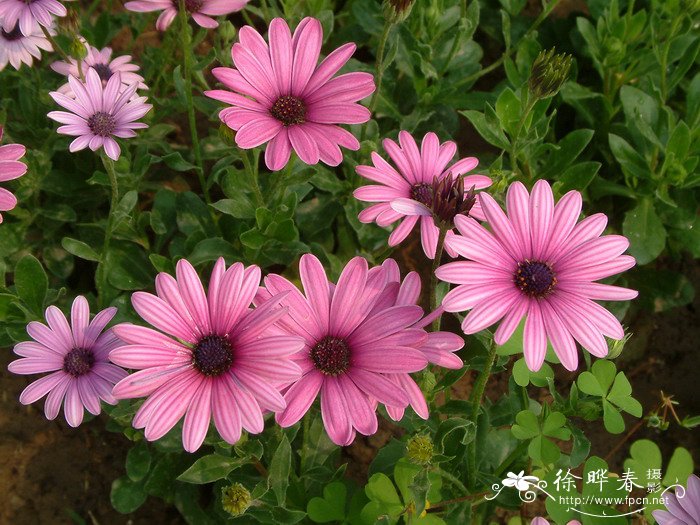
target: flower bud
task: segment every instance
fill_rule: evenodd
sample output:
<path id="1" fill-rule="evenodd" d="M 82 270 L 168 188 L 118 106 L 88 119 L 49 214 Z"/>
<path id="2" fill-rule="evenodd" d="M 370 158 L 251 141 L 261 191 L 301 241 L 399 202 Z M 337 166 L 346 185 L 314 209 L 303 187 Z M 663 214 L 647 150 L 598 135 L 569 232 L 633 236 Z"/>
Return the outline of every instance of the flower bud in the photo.
<path id="1" fill-rule="evenodd" d="M 565 54 L 557 54 L 554 48 L 541 52 L 534 61 L 528 83 L 530 93 L 537 99 L 546 98 L 553 96 L 559 91 L 568 78 L 570 69 L 572 62 L 572 56 Z"/>
<path id="2" fill-rule="evenodd" d="M 384 17 L 392 23 L 401 23 L 409 16 L 415 0 L 384 0 L 384 7 L 383 5 Z"/>
<path id="3" fill-rule="evenodd" d="M 75 37 L 71 42 L 69 48 L 69 55 L 79 61 L 81 61 L 87 57 L 88 53 L 88 47 L 85 40 L 81 37 Z"/>
<path id="4" fill-rule="evenodd" d="M 605 357 L 608 359 L 614 359 L 618 357 L 622 352 L 626 343 L 629 339 L 631 334 L 625 334 L 622 340 L 614 340 L 609 344 L 609 348 L 608 355 Z"/>
<path id="5" fill-rule="evenodd" d="M 251 494 L 241 483 L 235 483 L 222 489 L 222 494 L 221 501 L 223 509 L 234 517 L 244 514 L 251 504 Z"/>
<path id="6" fill-rule="evenodd" d="M 410 461 L 420 464 L 428 464 L 431 462 L 434 452 L 434 446 L 432 441 L 428 435 L 415 435 L 407 442 L 407 456 Z"/>
<path id="7" fill-rule="evenodd" d="M 228 146 L 235 146 L 235 134 L 233 130 L 225 124 L 222 123 L 219 127 L 219 135 L 223 142 Z"/>

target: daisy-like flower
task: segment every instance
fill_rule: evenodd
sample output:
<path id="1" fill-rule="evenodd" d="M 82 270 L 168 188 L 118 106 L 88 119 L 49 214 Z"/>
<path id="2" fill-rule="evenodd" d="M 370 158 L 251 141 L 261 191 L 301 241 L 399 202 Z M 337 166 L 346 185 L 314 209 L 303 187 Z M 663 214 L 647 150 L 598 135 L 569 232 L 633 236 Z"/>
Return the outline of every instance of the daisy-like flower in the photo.
<path id="1" fill-rule="evenodd" d="M 618 340 L 624 338 L 624 331 L 618 320 L 594 300 L 618 301 L 634 299 L 638 294 L 635 290 L 593 282 L 622 272 L 635 265 L 634 257 L 622 254 L 630 244 L 625 237 L 617 235 L 601 236 L 608 222 L 604 214 L 596 214 L 576 224 L 582 208 L 581 193 L 570 191 L 555 205 L 551 188 L 545 180 L 535 183 L 531 196 L 520 182 L 512 183 L 507 194 L 507 216 L 491 196 L 481 193 L 481 204 L 491 232 L 471 218 L 456 217 L 456 225 L 461 235 L 455 235 L 447 241 L 458 254 L 469 260 L 449 263 L 438 268 L 436 274 L 439 279 L 459 285 L 446 295 L 442 304 L 447 312 L 471 310 L 462 323 L 462 330 L 468 334 L 476 333 L 501 320 L 493 338 L 501 346 L 510 338 L 524 316 L 524 358 L 530 370 L 537 371 L 542 365 L 549 340 L 561 363 L 569 370 L 577 369 L 578 355 L 575 340 L 596 357 L 605 357 L 609 350 L 604 336 Z"/>
<path id="2" fill-rule="evenodd" d="M 156 279 L 156 295 L 139 291 L 132 295 L 132 304 L 141 317 L 158 330 L 129 324 L 117 325 L 113 331 L 128 344 L 111 352 L 110 359 L 121 366 L 140 370 L 115 385 L 113 392 L 117 399 L 148 397 L 136 414 L 132 424 L 136 428 L 145 428 L 146 440 L 157 440 L 166 434 L 184 416 L 182 435 L 184 449 L 195 452 L 205 439 L 211 418 L 222 438 L 233 445 L 240 439 L 242 428 L 252 433 L 263 432 L 263 410 L 282 411 L 287 404 L 278 389 L 300 377 L 300 369 L 289 357 L 303 346 L 303 340 L 297 336 L 269 334 L 270 328 L 288 313 L 279 306 L 282 295 L 253 310 L 249 308 L 260 283 L 261 272 L 257 266 L 245 267 L 239 262 L 226 269 L 224 259 L 219 259 L 213 269 L 207 294 L 192 264 L 181 259 L 176 266 L 176 278 L 161 272 Z"/>
<path id="3" fill-rule="evenodd" d="M 41 50 L 48 51 L 52 51 L 53 49 L 51 44 L 38 26 L 34 24 L 26 36 L 19 30 L 19 23 L 8 29 L 0 28 L 0 71 L 4 70 L 8 63 L 18 71 L 23 63 L 30 67 L 32 66 L 34 58 L 41 60 Z"/>
<path id="4" fill-rule="evenodd" d="M 359 220 L 364 223 L 376 222 L 379 226 L 386 227 L 397 221 L 402 220 L 389 237 L 389 246 L 396 246 L 405 239 L 420 219 L 421 241 L 425 255 L 432 260 L 435 256 L 440 230 L 436 221 L 448 229 L 447 236 L 451 238 L 454 216 L 466 214 L 484 220 L 478 197 L 464 198 L 470 190 L 478 190 L 491 186 L 491 179 L 482 175 L 462 176 L 478 166 L 478 160 L 473 157 L 463 158 L 448 167 L 458 149 L 452 140 L 441 144 L 436 134 L 431 132 L 424 136 L 420 149 L 412 136 L 407 131 L 400 131 L 398 144 L 389 138 L 383 141 L 384 148 L 398 169 L 395 168 L 374 151 L 371 156 L 373 165 L 361 165 L 356 168 L 357 174 L 379 184 L 363 186 L 355 190 L 354 195 L 358 200 L 374 203 L 359 214 Z M 454 253 L 448 248 L 449 254 L 454 257 Z"/>
<path id="5" fill-rule="evenodd" d="M 332 166 L 340 165 L 343 157 L 340 146 L 353 150 L 360 149 L 358 139 L 337 124 L 362 124 L 370 119 L 370 111 L 356 102 L 374 93 L 375 87 L 372 75 L 358 71 L 332 78 L 355 52 L 356 44 L 348 43 L 337 49 L 318 65 L 323 36 L 321 24 L 316 18 L 304 18 L 292 34 L 285 20 L 276 17 L 269 26 L 269 45 L 255 29 L 249 26 L 242 27 L 239 34 L 240 42 L 232 46 L 232 57 L 236 68 L 214 68 L 213 75 L 232 91 L 214 90 L 204 92 L 208 96 L 233 106 L 220 111 L 219 116 L 226 125 L 237 132 L 235 138 L 237 145 L 246 150 L 267 143 L 265 158 L 267 167 L 274 171 L 282 169 L 288 162 L 293 148 L 304 163 L 312 166 L 320 161 Z"/>
<path id="6" fill-rule="evenodd" d="M 530 525 L 550 525 L 548 521 L 545 518 L 541 517 L 536 517 L 531 521 Z M 571 520 L 565 525 L 582 525 L 580 524 L 582 523 L 577 520 Z"/>
<path id="7" fill-rule="evenodd" d="M 5 31 L 11 31 L 17 24 L 22 34 L 29 37 L 36 33 L 36 24 L 49 28 L 53 27 L 54 20 L 54 16 L 63 17 L 67 15 L 67 10 L 60 0 L 0 0 L 0 20 Z"/>
<path id="8" fill-rule="evenodd" d="M 123 90 L 136 83 L 139 89 L 148 90 L 142 76 L 137 73 L 140 69 L 138 65 L 131 63 L 132 57 L 128 55 L 118 56 L 112 60 L 112 48 L 106 47 L 101 50 L 86 44 L 87 56 L 81 61 L 79 69 L 77 60 L 71 57 L 69 61 L 58 61 L 51 64 L 51 68 L 56 72 L 67 77 L 71 75 L 79 79 L 81 71 L 86 72 L 90 67 L 96 71 L 105 87 L 109 79 L 116 73 L 120 74 Z M 59 93 L 74 97 L 70 84 L 66 83 L 58 89 Z"/>
<path id="9" fill-rule="evenodd" d="M 49 374 L 35 381 L 25 388 L 19 399 L 22 404 L 31 404 L 48 394 L 44 409 L 47 419 L 52 420 L 56 418 L 63 402 L 65 419 L 70 426 L 76 427 L 82 423 L 85 408 L 95 416 L 101 412 L 100 400 L 113 405 L 116 401 L 112 394 L 112 386 L 127 375 L 126 371 L 108 362 L 108 353 L 122 344 L 112 331 L 104 329 L 117 312 L 116 308 L 108 308 L 100 312 L 90 321 L 89 304 L 83 296 L 77 296 L 72 305 L 70 326 L 63 312 L 51 305 L 44 314 L 48 325 L 38 322 L 28 323 L 27 332 L 35 341 L 17 343 L 13 352 L 23 357 L 9 364 L 8 369 L 15 374 Z"/>
<path id="10" fill-rule="evenodd" d="M 185 8 L 188 13 L 199 26 L 209 29 L 217 28 L 219 23 L 211 17 L 227 15 L 231 13 L 239 11 L 245 7 L 249 0 L 185 0 Z M 165 31 L 171 24 L 177 15 L 180 4 L 179 0 L 138 0 L 125 3 L 126 9 L 136 12 L 144 12 L 163 11 L 157 19 L 156 28 L 160 31 Z"/>
<path id="11" fill-rule="evenodd" d="M 343 446 L 351 443 L 357 431 L 367 436 L 375 433 L 378 425 L 376 410 L 377 402 L 403 409 L 408 405 L 414 392 L 409 392 L 393 378 L 397 375 L 412 382 L 407 373 L 420 371 L 427 366 L 428 359 L 421 349 L 427 338 L 425 331 L 413 326 L 423 318 L 423 309 L 413 304 L 414 278 L 404 287 L 397 281 L 387 282 L 385 267 L 370 268 L 364 258 L 356 257 L 346 265 L 336 285 L 330 283 L 320 261 L 312 255 L 306 254 L 300 259 L 300 275 L 304 293 L 282 276 L 271 274 L 265 278 L 265 288 L 260 290 L 255 304 L 266 305 L 270 298 L 284 292 L 289 293 L 281 303 L 289 308 L 289 316 L 280 323 L 280 329 L 285 333 L 302 337 L 305 345 L 294 357 L 304 373 L 285 393 L 286 409 L 275 416 L 279 425 L 288 427 L 300 420 L 320 393 L 322 418 L 327 432 L 333 442 Z"/>
<path id="12" fill-rule="evenodd" d="M 654 510 L 652 514 L 655 520 L 661 525 L 696 525 L 700 524 L 700 478 L 693 474 L 687 480 L 686 488 L 680 487 L 676 487 L 676 494 L 664 494 L 666 510 Z"/>
<path id="13" fill-rule="evenodd" d="M 0 182 L 3 182 L 16 179 L 24 175 L 27 170 L 26 164 L 18 159 L 25 155 L 26 149 L 23 145 L 17 144 L 8 144 L 0 147 Z M 11 192 L 4 188 L 0 188 L 0 211 L 8 211 L 13 209 L 17 203 L 17 199 Z M 0 143 L 2 142 L 3 132 L 3 127 L 0 125 Z M 3 220 L 2 213 L 0 215 L 0 224 Z"/>
<path id="14" fill-rule="evenodd" d="M 70 151 L 75 152 L 89 147 L 93 151 L 103 147 L 107 155 L 115 161 L 120 157 L 121 149 L 113 137 L 130 138 L 136 136 L 134 130 L 148 128 L 146 124 L 137 121 L 152 109 L 152 105 L 145 103 L 147 97 L 134 97 L 138 85 L 134 84 L 123 90 L 120 72 L 113 74 L 104 86 L 98 73 L 93 67 L 87 71 L 85 85 L 72 75 L 68 77 L 70 88 L 76 96 L 75 100 L 59 92 L 51 92 L 50 96 L 61 106 L 70 112 L 56 111 L 48 113 L 48 117 L 64 125 L 57 128 L 59 133 L 78 137 L 70 145 Z"/>

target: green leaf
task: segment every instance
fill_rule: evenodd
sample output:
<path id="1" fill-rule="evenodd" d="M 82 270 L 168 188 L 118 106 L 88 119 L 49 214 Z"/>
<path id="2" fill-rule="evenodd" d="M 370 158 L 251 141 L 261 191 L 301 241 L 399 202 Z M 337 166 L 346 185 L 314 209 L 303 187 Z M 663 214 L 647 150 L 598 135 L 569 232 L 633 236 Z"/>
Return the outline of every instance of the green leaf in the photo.
<path id="1" fill-rule="evenodd" d="M 624 431 L 625 427 L 624 421 L 618 409 L 614 407 L 611 403 L 606 400 L 603 400 L 603 419 L 606 430 L 612 434 L 619 434 Z"/>
<path id="2" fill-rule="evenodd" d="M 251 201 L 243 191 L 233 198 L 223 199 L 211 204 L 211 206 L 221 212 L 240 219 L 250 219 L 255 218 L 255 207 Z"/>
<path id="3" fill-rule="evenodd" d="M 191 171 L 198 171 L 198 167 L 195 165 L 185 160 L 179 152 L 174 152 L 169 154 L 162 157 L 161 160 L 170 168 L 176 171 L 182 172 Z"/>
<path id="4" fill-rule="evenodd" d="M 126 461 L 126 471 L 129 478 L 133 481 L 140 481 L 145 478 L 149 471 L 151 463 L 151 455 L 147 443 L 142 440 L 128 451 Z"/>
<path id="5" fill-rule="evenodd" d="M 187 483 L 200 484 L 208 483 L 225 478 L 234 470 L 240 467 L 248 462 L 247 458 L 236 458 L 224 456 L 217 454 L 210 454 L 199 459 L 176 479 Z"/>
<path id="6" fill-rule="evenodd" d="M 610 389 L 614 381 L 616 372 L 617 370 L 615 365 L 612 361 L 600 359 L 595 362 L 591 368 L 592 373 L 596 378 L 603 392 L 607 393 Z"/>
<path id="7" fill-rule="evenodd" d="M 501 129 L 498 124 L 487 119 L 485 114 L 474 110 L 469 110 L 461 112 L 471 123 L 476 129 L 479 134 L 488 142 L 501 149 L 508 149 L 509 145 L 508 140 Z"/>
<path id="8" fill-rule="evenodd" d="M 36 314 L 41 314 L 48 289 L 48 278 L 41 264 L 38 259 L 31 255 L 26 255 L 16 264 L 14 272 L 14 281 L 17 294 L 24 303 Z"/>
<path id="9" fill-rule="evenodd" d="M 512 137 L 520 119 L 521 109 L 521 102 L 514 92 L 509 88 L 505 88 L 501 93 L 495 103 L 495 110 L 502 128 L 506 130 Z"/>
<path id="10" fill-rule="evenodd" d="M 616 159 L 620 164 L 623 172 L 628 176 L 634 179 L 647 179 L 651 178 L 651 172 L 649 166 L 645 160 L 626 140 L 619 136 L 611 133 L 609 136 L 609 144 L 612 152 Z"/>
<path id="11" fill-rule="evenodd" d="M 533 439 L 528 447 L 528 454 L 533 460 L 542 462 L 546 464 L 551 464 L 557 461 L 561 454 L 560 449 L 551 441 L 543 436 L 539 435 Z"/>
<path id="12" fill-rule="evenodd" d="M 692 456 L 688 450 L 682 447 L 677 447 L 673 453 L 666 469 L 662 482 L 664 485 L 669 486 L 676 483 L 680 483 L 684 484 L 688 478 L 693 472 L 694 468 L 694 464 Z"/>
<path id="13" fill-rule="evenodd" d="M 143 484 L 140 482 L 134 482 L 128 476 L 124 476 L 115 480 L 112 484 L 110 498 L 113 507 L 119 512 L 123 514 L 128 514 L 133 512 L 139 508 L 145 501 L 147 497 L 146 493 L 143 489 Z"/>
<path id="14" fill-rule="evenodd" d="M 591 372 L 585 371 L 578 376 L 577 383 L 579 389 L 583 392 L 589 395 L 602 397 L 606 394 L 602 389 L 598 381 L 594 375 Z"/>
<path id="15" fill-rule="evenodd" d="M 653 201 L 649 199 L 644 199 L 633 209 L 626 213 L 623 223 L 623 233 L 630 241 L 629 253 L 636 259 L 638 265 L 644 265 L 656 259 L 665 248 L 667 233 L 655 209 Z"/>
<path id="16" fill-rule="evenodd" d="M 77 257 L 90 261 L 99 262 L 100 256 L 87 244 L 79 240 L 67 237 L 64 237 L 61 243 L 62 247 L 68 252 Z"/>
<path id="17" fill-rule="evenodd" d="M 334 481 L 323 488 L 323 497 L 315 497 L 310 500 L 307 506 L 307 512 L 310 519 L 317 523 L 324 523 L 336 521 L 343 521 L 345 517 L 345 513 L 347 490 L 344 484 L 339 481 Z"/>
<path id="18" fill-rule="evenodd" d="M 269 468 L 269 475 L 270 485 L 276 497 L 278 505 L 282 506 L 286 498 L 286 494 L 289 484 L 289 479 L 291 467 L 291 447 L 287 437 L 284 433 L 280 442 L 272 458 Z"/>
<path id="19" fill-rule="evenodd" d="M 523 410 L 516 415 L 516 424 L 512 426 L 511 431 L 516 438 L 522 440 L 531 439 L 540 434 L 539 422 L 535 414 L 528 410 Z"/>

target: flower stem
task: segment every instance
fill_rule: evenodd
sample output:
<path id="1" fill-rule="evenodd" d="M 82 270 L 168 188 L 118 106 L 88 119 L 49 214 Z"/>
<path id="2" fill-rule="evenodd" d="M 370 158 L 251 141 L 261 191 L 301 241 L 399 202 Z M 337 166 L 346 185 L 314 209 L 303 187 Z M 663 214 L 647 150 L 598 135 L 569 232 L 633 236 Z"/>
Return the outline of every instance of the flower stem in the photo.
<path id="1" fill-rule="evenodd" d="M 50 33 L 48 29 L 44 26 L 40 25 L 42 31 L 47 40 L 51 43 L 55 51 L 59 53 L 59 54 L 66 62 L 70 63 L 71 58 L 62 48 L 59 44 Z"/>
<path id="2" fill-rule="evenodd" d="M 376 88 L 370 102 L 369 107 L 370 113 L 374 113 L 380 94 L 383 81 L 384 71 L 386 67 L 384 64 L 386 46 L 391 30 L 395 24 L 389 20 L 384 23 L 384 28 L 380 39 L 376 57 L 375 69 L 377 72 Z M 360 141 L 364 140 L 368 124 L 366 124 L 362 129 Z"/>
<path id="3" fill-rule="evenodd" d="M 109 249 L 113 227 L 113 217 L 119 201 L 119 196 L 118 183 L 114 163 L 114 161 L 107 156 L 104 151 L 101 151 L 101 159 L 107 173 L 110 183 L 111 191 L 110 210 L 108 215 L 103 244 L 100 256 L 100 260 L 96 274 L 96 286 L 98 291 L 100 308 L 104 307 L 105 291 L 107 287 L 107 276 L 105 268 L 107 254 Z"/>
<path id="4" fill-rule="evenodd" d="M 474 386 L 470 400 L 472 404 L 472 409 L 471 420 L 478 428 L 478 419 L 486 385 L 490 376 L 495 361 L 497 346 L 493 340 L 489 348 L 483 371 L 479 376 Z M 476 438 L 469 443 L 467 452 L 468 456 L 468 487 L 473 490 L 476 485 Z"/>
<path id="5" fill-rule="evenodd" d="M 241 157 L 246 171 L 252 182 L 256 200 L 257 207 L 263 206 L 265 202 L 263 195 L 260 188 L 259 182 L 257 158 L 257 151 L 255 158 L 255 164 L 251 161 L 248 150 L 242 150 L 242 154 Z"/>
<path id="6" fill-rule="evenodd" d="M 432 265 L 430 279 L 430 311 L 433 312 L 438 308 L 437 283 L 436 271 L 440 264 L 442 258 L 447 230 L 447 227 L 441 226 L 437 243 L 436 252 Z M 440 327 L 441 315 L 432 322 L 432 331 L 438 331 Z"/>
<path id="7" fill-rule="evenodd" d="M 192 66 L 194 57 L 192 50 L 192 42 L 187 13 L 184 0 L 180 0 L 179 13 L 183 51 L 183 73 L 190 131 L 198 177 L 206 204 L 211 204 L 211 199 L 204 171 L 201 145 L 199 139 L 196 124 L 196 117 L 193 96 Z"/>

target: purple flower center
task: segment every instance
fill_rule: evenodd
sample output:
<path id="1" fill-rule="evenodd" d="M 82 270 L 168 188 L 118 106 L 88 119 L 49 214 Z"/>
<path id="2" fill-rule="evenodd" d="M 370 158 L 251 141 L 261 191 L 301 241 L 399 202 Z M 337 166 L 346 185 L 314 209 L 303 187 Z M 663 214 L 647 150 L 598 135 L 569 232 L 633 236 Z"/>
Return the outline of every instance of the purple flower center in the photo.
<path id="1" fill-rule="evenodd" d="M 3 38 L 8 41 L 13 41 L 21 39 L 23 36 L 21 32 L 19 26 L 18 22 L 13 29 L 9 32 L 5 31 L 4 29 L 0 29 L 0 33 L 1 33 Z"/>
<path id="2" fill-rule="evenodd" d="M 88 126 L 92 133 L 99 136 L 106 137 L 112 134 L 116 127 L 116 119 L 111 115 L 104 112 L 97 112 L 87 119 Z"/>
<path id="3" fill-rule="evenodd" d="M 311 349 L 310 356 L 315 367 L 324 374 L 332 376 L 336 376 L 344 372 L 349 368 L 350 360 L 350 348 L 344 339 L 331 336 L 327 336 L 322 339 Z"/>
<path id="4" fill-rule="evenodd" d="M 284 126 L 289 126 L 297 124 L 301 124 L 305 122 L 306 114 L 306 106 L 302 100 L 293 96 L 282 96 L 273 105 L 270 110 L 271 115 L 278 120 L 283 123 Z"/>
<path id="5" fill-rule="evenodd" d="M 432 184 L 423 183 L 419 183 L 421 184 L 416 184 L 411 188 L 410 193 L 412 199 L 421 203 L 428 207 L 432 207 L 434 190 Z"/>
<path id="6" fill-rule="evenodd" d="M 204 2 L 203 0 L 185 0 L 184 5 L 185 3 L 185 9 L 190 13 L 194 12 L 198 12 L 201 8 Z M 180 4 L 179 0 L 172 0 L 173 5 L 177 8 Z"/>
<path id="7" fill-rule="evenodd" d="M 105 82 L 109 80 L 113 74 L 113 73 L 108 64 L 98 63 L 100 64 L 95 64 L 91 66 L 96 72 L 102 81 Z"/>
<path id="8" fill-rule="evenodd" d="M 519 263 L 514 276 L 514 282 L 517 288 L 521 290 L 524 294 L 534 298 L 541 298 L 550 294 L 553 290 L 557 283 L 556 275 L 549 263 L 538 261 L 525 260 Z"/>
<path id="9" fill-rule="evenodd" d="M 192 354 L 192 363 L 196 369 L 206 376 L 218 376 L 223 374 L 231 368 L 233 361 L 233 349 L 228 339 L 224 337 L 216 335 L 209 335 L 200 340 L 194 348 Z"/>
<path id="10" fill-rule="evenodd" d="M 64 357 L 63 366 L 63 371 L 74 377 L 79 377 L 88 373 L 91 369 L 95 362 L 95 357 L 91 350 L 80 348 L 74 348 L 67 353 Z"/>

